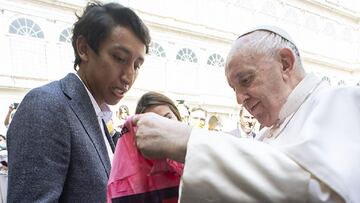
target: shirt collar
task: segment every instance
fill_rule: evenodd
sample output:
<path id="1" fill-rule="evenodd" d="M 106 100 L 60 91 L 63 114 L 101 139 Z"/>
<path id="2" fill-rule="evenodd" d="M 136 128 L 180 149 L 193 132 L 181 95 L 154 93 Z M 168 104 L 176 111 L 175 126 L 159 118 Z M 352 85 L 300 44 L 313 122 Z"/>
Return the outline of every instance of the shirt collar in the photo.
<path id="1" fill-rule="evenodd" d="M 106 123 L 111 120 L 112 116 L 112 113 L 108 105 L 104 103 L 103 105 L 99 106 L 96 101 L 95 99 L 82 80 L 78 74 L 77 72 L 76 75 L 82 83 L 84 86 L 88 94 L 91 101 L 93 107 L 97 116 L 104 120 L 105 122 Z"/>
<path id="2" fill-rule="evenodd" d="M 287 99 L 287 100 L 281 109 L 279 115 L 279 120 L 281 124 L 287 117 L 288 117 L 297 110 L 308 96 L 308 95 L 312 93 L 313 89 L 317 87 L 317 84 L 322 81 L 312 73 L 306 75 L 304 79 L 300 81 L 300 82 L 294 89 L 290 94 Z"/>

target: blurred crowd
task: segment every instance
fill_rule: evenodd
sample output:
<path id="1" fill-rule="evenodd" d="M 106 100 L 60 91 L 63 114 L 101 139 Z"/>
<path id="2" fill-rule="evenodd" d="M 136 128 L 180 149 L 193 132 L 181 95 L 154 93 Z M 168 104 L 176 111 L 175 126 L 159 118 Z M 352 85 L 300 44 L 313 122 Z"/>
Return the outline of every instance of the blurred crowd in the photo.
<path id="1" fill-rule="evenodd" d="M 180 121 L 185 123 L 194 128 L 206 129 L 210 131 L 220 131 L 227 132 L 237 137 L 250 137 L 255 138 L 255 135 L 260 131 L 261 127 L 256 118 L 249 113 L 244 107 L 240 106 L 239 114 L 235 115 L 228 115 L 225 120 L 218 112 L 209 112 L 204 106 L 198 105 L 191 107 L 183 100 L 174 101 L 174 108 L 176 108 L 181 118 Z M 125 122 L 129 116 L 136 114 L 136 110 L 130 109 L 126 104 L 121 104 L 115 112 L 111 120 L 107 124 L 107 126 L 112 135 L 121 131 L 122 126 Z M 166 96 L 160 93 L 150 92 L 144 94 L 145 96 L 152 93 L 161 95 Z M 172 101 L 169 97 L 169 101 Z"/>

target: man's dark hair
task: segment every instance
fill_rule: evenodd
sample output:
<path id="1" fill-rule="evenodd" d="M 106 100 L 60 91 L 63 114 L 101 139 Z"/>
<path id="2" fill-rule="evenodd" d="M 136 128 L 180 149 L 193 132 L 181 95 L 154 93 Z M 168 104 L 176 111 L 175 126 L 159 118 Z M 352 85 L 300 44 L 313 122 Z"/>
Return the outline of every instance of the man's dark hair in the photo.
<path id="1" fill-rule="evenodd" d="M 97 53 L 101 42 L 108 37 L 113 28 L 119 25 L 125 27 L 129 29 L 143 42 L 146 47 L 146 54 L 149 50 L 149 45 L 151 40 L 148 28 L 146 26 L 143 22 L 137 15 L 134 11 L 117 3 L 111 3 L 103 4 L 99 2 L 92 2 L 87 5 L 82 15 L 82 16 L 75 15 L 78 17 L 78 21 L 74 23 L 73 29 L 72 44 L 74 51 L 75 55 L 74 68 L 76 71 L 76 66 L 80 64 L 81 60 L 76 48 L 76 42 L 79 36 L 83 36 L 90 47 Z"/>

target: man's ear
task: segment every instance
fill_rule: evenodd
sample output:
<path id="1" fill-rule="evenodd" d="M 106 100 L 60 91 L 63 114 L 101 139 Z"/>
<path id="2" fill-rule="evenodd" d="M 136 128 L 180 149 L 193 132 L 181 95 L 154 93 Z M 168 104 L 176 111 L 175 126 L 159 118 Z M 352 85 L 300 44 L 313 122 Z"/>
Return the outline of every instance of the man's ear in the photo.
<path id="1" fill-rule="evenodd" d="M 288 75 L 295 67 L 295 58 L 294 53 L 290 50 L 292 49 L 286 48 L 282 48 L 279 52 L 282 66 L 282 70 L 283 74 L 288 76 Z"/>
<path id="2" fill-rule="evenodd" d="M 76 41 L 76 48 L 79 55 L 82 61 L 87 62 L 88 60 L 88 55 L 89 51 L 88 48 L 89 48 L 86 40 L 83 36 L 79 36 Z"/>

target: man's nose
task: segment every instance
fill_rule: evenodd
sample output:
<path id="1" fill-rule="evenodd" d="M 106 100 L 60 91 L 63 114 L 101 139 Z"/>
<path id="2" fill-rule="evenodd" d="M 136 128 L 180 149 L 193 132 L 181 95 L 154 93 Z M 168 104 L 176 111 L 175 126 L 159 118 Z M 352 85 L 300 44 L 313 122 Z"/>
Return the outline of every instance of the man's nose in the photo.
<path id="1" fill-rule="evenodd" d="M 245 92 L 241 91 L 236 91 L 236 95 L 237 103 L 241 105 L 243 104 L 245 100 L 249 98 L 249 97 Z"/>
<path id="2" fill-rule="evenodd" d="M 133 63 L 130 63 L 128 64 L 124 67 L 122 72 L 121 73 L 121 78 L 122 82 L 129 85 L 130 83 L 131 85 L 131 80 L 132 82 L 135 76 L 135 70 L 133 66 Z"/>

